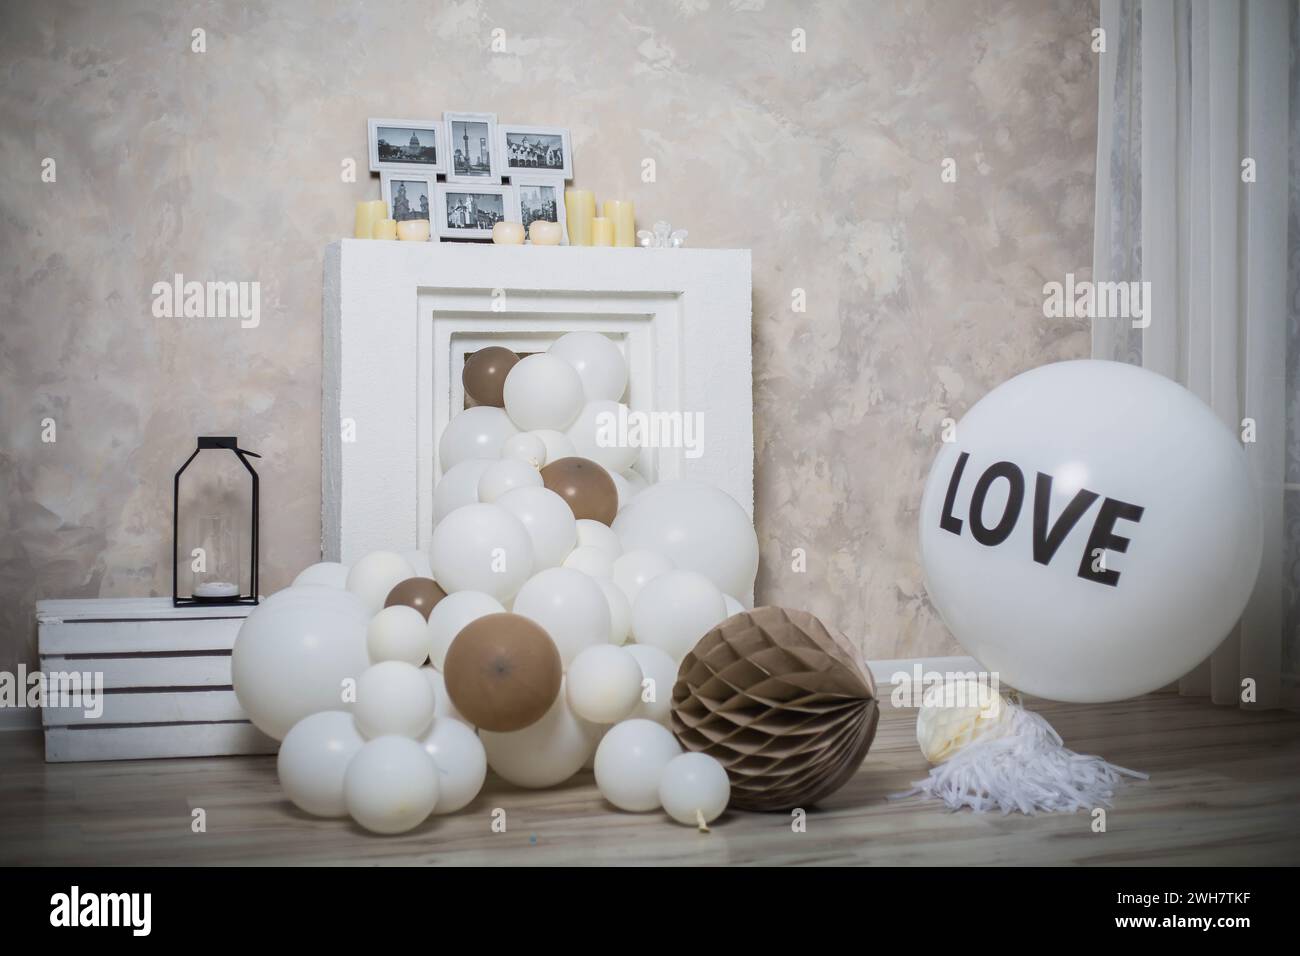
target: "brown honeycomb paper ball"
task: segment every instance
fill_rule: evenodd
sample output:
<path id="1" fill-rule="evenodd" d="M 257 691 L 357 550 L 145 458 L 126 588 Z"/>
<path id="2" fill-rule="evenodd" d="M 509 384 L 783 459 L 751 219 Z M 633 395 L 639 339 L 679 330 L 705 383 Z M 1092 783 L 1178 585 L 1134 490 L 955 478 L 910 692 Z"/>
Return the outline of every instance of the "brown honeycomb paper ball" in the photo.
<path id="1" fill-rule="evenodd" d="M 774 811 L 811 806 L 841 787 L 859 767 L 874 738 L 879 715 L 874 683 L 847 640 L 807 612 L 764 606 L 729 618 L 704 636 L 681 663 L 672 696 L 671 728 L 685 749 L 711 755 L 727 769 L 731 784 L 731 806 L 743 810 Z"/>

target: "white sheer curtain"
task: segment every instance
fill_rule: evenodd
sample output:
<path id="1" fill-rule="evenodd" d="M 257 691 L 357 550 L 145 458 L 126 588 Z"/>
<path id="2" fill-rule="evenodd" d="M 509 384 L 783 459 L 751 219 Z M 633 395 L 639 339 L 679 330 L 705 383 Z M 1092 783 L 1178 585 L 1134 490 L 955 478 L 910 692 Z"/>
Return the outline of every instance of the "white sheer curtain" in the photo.
<path id="1" fill-rule="evenodd" d="M 1262 504 L 1264 556 L 1257 587 L 1239 624 L 1206 663 L 1182 680 L 1180 690 L 1226 704 L 1241 704 L 1244 679 L 1256 682 L 1256 706 L 1295 705 L 1300 638 L 1300 424 L 1300 385 L 1297 378 L 1300 319 L 1300 225 L 1298 221 L 1297 72 L 1292 50 L 1300 33 L 1292 0 L 1100 0 L 1106 48 L 1101 57 L 1094 265 L 1094 280 L 1142 280 L 1151 282 L 1150 325 L 1136 330 L 1128 320 L 1096 320 L 1093 327 L 1093 356 L 1137 363 L 1179 381 L 1205 400 L 1243 441 Z"/>

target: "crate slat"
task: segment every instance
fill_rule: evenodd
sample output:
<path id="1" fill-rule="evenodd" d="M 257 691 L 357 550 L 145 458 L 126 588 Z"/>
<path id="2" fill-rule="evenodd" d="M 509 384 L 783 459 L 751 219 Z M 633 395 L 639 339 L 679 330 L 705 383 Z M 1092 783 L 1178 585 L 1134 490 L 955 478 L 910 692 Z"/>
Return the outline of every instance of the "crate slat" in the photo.
<path id="1" fill-rule="evenodd" d="M 39 631 L 39 653 L 43 655 L 106 654 L 129 652 L 196 651 L 230 651 L 243 622 L 241 618 L 176 621 L 122 621 L 91 623 L 73 623 L 65 622 L 44 624 Z"/>
<path id="2" fill-rule="evenodd" d="M 46 758 L 47 762 L 70 762 L 276 753 L 278 743 L 247 722 L 236 723 L 180 724 L 162 726 L 116 727 L 48 728 L 45 735 Z"/>
<path id="3" fill-rule="evenodd" d="M 249 605 L 218 605 L 173 607 L 170 597 L 143 598 L 51 599 L 36 601 L 37 620 L 39 624 L 78 621 L 151 620 L 182 620 L 212 618 L 244 618 L 254 609 Z"/>
<path id="4" fill-rule="evenodd" d="M 248 715 L 244 712 L 233 690 L 185 690 L 177 691 L 133 693 L 111 692 L 103 694 L 102 714 L 97 718 L 87 718 L 84 707 L 43 708 L 42 717 L 46 727 L 71 726 L 94 726 L 103 724 L 196 723 L 223 721 L 248 721 Z"/>
<path id="5" fill-rule="evenodd" d="M 58 672 L 103 673 L 104 689 L 207 687 L 231 687 L 232 683 L 230 653 L 176 657 L 139 655 L 110 658 L 69 658 L 55 656 L 41 657 L 41 670 L 47 675 Z"/>

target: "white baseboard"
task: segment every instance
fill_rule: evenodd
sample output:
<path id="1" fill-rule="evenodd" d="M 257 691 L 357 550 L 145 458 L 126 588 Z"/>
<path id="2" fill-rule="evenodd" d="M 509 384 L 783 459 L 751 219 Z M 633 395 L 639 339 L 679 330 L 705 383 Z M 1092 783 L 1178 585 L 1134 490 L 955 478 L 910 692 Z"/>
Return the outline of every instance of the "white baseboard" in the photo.
<path id="1" fill-rule="evenodd" d="M 39 729 L 41 725 L 40 709 L 27 707 L 7 707 L 0 709 L 0 732 L 31 730 Z"/>

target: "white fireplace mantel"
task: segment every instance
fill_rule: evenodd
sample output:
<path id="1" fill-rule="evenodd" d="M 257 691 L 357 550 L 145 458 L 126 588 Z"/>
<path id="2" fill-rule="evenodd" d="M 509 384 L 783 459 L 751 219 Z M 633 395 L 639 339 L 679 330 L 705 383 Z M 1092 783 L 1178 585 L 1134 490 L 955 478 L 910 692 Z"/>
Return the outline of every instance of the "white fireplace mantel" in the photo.
<path id="1" fill-rule="evenodd" d="M 460 371 L 467 353 L 492 343 L 522 351 L 539 351 L 564 332 L 585 328 L 609 334 L 625 352 L 631 373 L 626 401 L 634 410 L 703 413 L 703 455 L 690 459 L 678 448 L 642 450 L 636 468 L 652 480 L 682 477 L 704 480 L 727 491 L 753 516 L 753 464 L 751 337 L 751 258 L 748 250 L 502 246 L 339 240 L 326 248 L 323 299 L 323 556 L 349 564 L 374 549 L 410 550 L 426 548 L 432 529 L 432 491 L 438 478 L 437 439 L 453 412 L 464 405 Z"/>

